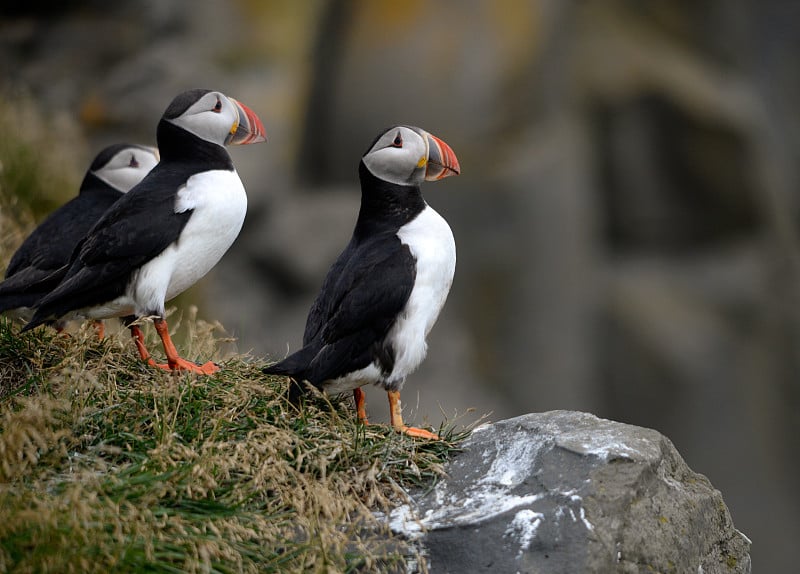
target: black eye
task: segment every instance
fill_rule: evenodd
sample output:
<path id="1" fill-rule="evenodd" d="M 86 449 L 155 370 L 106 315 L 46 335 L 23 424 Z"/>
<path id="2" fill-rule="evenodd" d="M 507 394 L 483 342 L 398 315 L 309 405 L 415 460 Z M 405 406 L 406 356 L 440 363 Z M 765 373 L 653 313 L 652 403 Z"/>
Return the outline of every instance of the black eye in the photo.
<path id="1" fill-rule="evenodd" d="M 216 104 L 212 110 L 213 111 L 217 113 L 221 112 L 222 108 L 222 104 L 220 99 L 218 97 Z"/>
<path id="2" fill-rule="evenodd" d="M 403 144 L 403 141 L 400 132 L 398 132 L 393 141 L 391 145 L 394 147 L 401 148 Z"/>
<path id="3" fill-rule="evenodd" d="M 139 166 L 139 163 L 134 155 L 132 155 L 129 163 L 129 167 L 136 168 L 140 167 Z"/>

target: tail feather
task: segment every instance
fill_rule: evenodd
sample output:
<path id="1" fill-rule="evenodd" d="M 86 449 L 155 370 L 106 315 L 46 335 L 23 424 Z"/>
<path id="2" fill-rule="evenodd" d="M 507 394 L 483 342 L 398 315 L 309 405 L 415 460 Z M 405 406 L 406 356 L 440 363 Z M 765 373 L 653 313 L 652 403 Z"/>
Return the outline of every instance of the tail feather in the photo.
<path id="1" fill-rule="evenodd" d="M 39 310 L 37 310 L 34 315 L 28 323 L 22 328 L 20 332 L 25 332 L 31 330 L 39 325 L 51 323 L 55 320 L 51 317 L 41 314 Z"/>
<path id="2" fill-rule="evenodd" d="M 66 305 L 62 300 L 57 299 L 53 300 L 50 296 L 52 293 L 41 298 L 37 303 L 37 307 L 35 312 L 28 324 L 24 326 L 21 332 L 25 332 L 43 324 L 49 324 L 59 319 L 68 312 L 76 308 L 70 305 L 68 300 Z"/>
<path id="3" fill-rule="evenodd" d="M 28 330 L 36 327 L 41 324 L 57 320 L 72 311 L 111 301 L 124 292 L 129 277 L 112 273 L 104 274 L 105 269 L 111 265 L 101 266 L 97 268 L 81 267 L 77 262 L 70 271 L 58 285 L 38 302 L 36 312 L 30 322 L 23 330 Z"/>
<path id="4" fill-rule="evenodd" d="M 315 346 L 307 346 L 278 362 L 263 368 L 262 370 L 263 374 L 285 376 L 291 379 L 288 391 L 288 399 L 291 404 L 298 405 L 306 390 L 303 382 L 309 369 L 311 362 L 317 354 L 318 350 Z"/>
<path id="5" fill-rule="evenodd" d="M 287 360 L 284 360 L 277 363 L 272 364 L 267 366 L 262 369 L 262 373 L 270 375 L 289 376 L 295 376 L 296 370 L 287 364 Z"/>
<path id="6" fill-rule="evenodd" d="M 304 379 L 307 372 L 313 360 L 316 356 L 319 350 L 318 345 L 308 345 L 290 355 L 283 360 L 263 368 L 262 372 L 266 374 L 289 376 L 295 378 Z"/>

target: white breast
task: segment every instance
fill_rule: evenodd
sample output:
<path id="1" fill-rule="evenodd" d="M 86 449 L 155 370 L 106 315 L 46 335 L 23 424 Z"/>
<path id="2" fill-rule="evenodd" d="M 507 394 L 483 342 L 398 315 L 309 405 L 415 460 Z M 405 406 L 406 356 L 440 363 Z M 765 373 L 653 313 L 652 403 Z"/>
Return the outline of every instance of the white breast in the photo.
<path id="1" fill-rule="evenodd" d="M 426 337 L 437 319 L 449 292 L 455 271 L 456 257 L 455 241 L 449 225 L 435 210 L 428 206 L 413 220 L 401 228 L 397 235 L 404 244 L 408 246 L 416 261 L 416 281 L 406 306 L 388 336 L 395 350 L 395 366 L 387 382 L 391 387 L 398 388 L 402 385 L 406 377 L 416 369 L 425 357 L 427 350 Z"/>
<path id="2" fill-rule="evenodd" d="M 210 271 L 232 244 L 240 232 L 247 210 L 247 196 L 236 171 L 216 170 L 201 173 L 189 178 L 186 184 L 178 193 L 175 205 L 175 213 L 193 211 L 178 240 L 141 268 L 129 286 L 128 293 L 135 300 L 137 314 L 164 313 L 164 301 L 168 301 L 188 288 Z"/>

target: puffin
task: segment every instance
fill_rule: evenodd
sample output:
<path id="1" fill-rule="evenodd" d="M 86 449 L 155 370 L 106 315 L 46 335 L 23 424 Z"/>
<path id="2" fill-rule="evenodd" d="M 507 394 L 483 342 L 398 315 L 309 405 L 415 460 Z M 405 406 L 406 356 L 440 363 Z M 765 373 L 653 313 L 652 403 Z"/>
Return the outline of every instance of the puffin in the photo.
<path id="1" fill-rule="evenodd" d="M 266 141 L 264 126 L 259 118 L 248 106 L 220 92 L 206 89 L 192 89 L 177 95 L 165 110 L 157 126 L 156 138 L 161 160 L 143 180 L 111 206 L 90 230 L 71 256 L 67 271 L 58 286 L 39 301 L 36 311 L 23 331 L 66 318 L 97 319 L 124 317 L 131 330 L 141 358 L 152 366 L 173 371 L 186 371 L 208 375 L 218 371 L 220 367 L 209 361 L 202 366 L 181 357 L 171 339 L 165 315 L 165 303 L 191 286 L 213 268 L 238 236 L 246 214 L 248 196 L 225 146 L 253 144 Z M 135 322 L 143 318 L 152 318 L 167 358 L 167 364 L 156 363 L 145 348 L 141 331 Z"/>
<path id="2" fill-rule="evenodd" d="M 353 391 L 358 419 L 367 424 L 365 392 L 360 388 L 368 383 L 387 390 L 392 426 L 397 431 L 419 438 L 438 439 L 438 435 L 424 429 L 406 426 L 402 418 L 400 392 L 407 377 L 421 364 L 427 353 L 426 339 L 446 300 L 455 273 L 456 253 L 454 237 L 446 220 L 425 202 L 419 186 L 425 181 L 436 181 L 460 173 L 460 165 L 453 150 L 442 140 L 418 127 L 399 125 L 381 132 L 362 157 L 359 166 L 361 204 L 352 237 L 329 271 L 307 317 L 302 348 L 278 362 L 263 368 L 263 373 L 290 377 L 290 398 L 295 404 L 304 391 L 303 380 L 329 394 Z"/>
<path id="3" fill-rule="evenodd" d="M 13 255 L 5 272 L 5 278 L 0 284 L 0 311 L 24 320 L 30 320 L 34 312 L 33 308 L 38 301 L 56 287 L 67 271 L 66 266 L 73 251 L 89 230 L 113 203 L 143 179 L 158 162 L 158 149 L 151 147 L 127 143 L 118 143 L 105 148 L 98 153 L 89 167 L 79 188 L 79 194 L 47 216 L 23 242 Z"/>

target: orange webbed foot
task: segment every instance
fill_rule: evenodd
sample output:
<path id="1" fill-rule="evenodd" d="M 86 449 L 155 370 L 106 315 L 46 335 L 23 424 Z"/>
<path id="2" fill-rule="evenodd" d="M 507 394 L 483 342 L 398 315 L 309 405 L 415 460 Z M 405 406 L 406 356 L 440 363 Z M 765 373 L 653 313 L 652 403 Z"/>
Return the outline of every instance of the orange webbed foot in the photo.
<path id="1" fill-rule="evenodd" d="M 204 375 L 211 375 L 221 370 L 219 366 L 213 362 L 209 361 L 202 365 L 197 364 L 179 357 L 175 363 L 158 363 L 151 358 L 147 358 L 147 364 L 153 367 L 168 371 L 187 371 Z"/>
<path id="2" fill-rule="evenodd" d="M 410 427 L 404 424 L 402 419 L 400 395 L 399 391 L 387 391 L 390 408 L 391 425 L 397 431 L 416 438 L 422 438 L 430 440 L 441 440 L 438 435 L 429 431 L 415 427 Z"/>
<path id="3" fill-rule="evenodd" d="M 219 371 L 220 367 L 213 362 L 209 361 L 202 365 L 197 364 L 182 358 L 178 354 L 169 334 L 166 322 L 163 318 L 154 318 L 154 326 L 162 341 L 170 370 L 177 371 L 179 370 L 193 372 L 198 374 L 209 375 Z"/>
<path id="4" fill-rule="evenodd" d="M 195 363 L 179 357 L 174 362 L 170 361 L 167 366 L 167 368 L 173 371 L 189 371 L 197 374 L 210 375 L 215 373 L 221 370 L 220 367 L 211 361 L 209 361 L 201 365 Z"/>
<path id="5" fill-rule="evenodd" d="M 441 440 L 438 434 L 420 428 L 405 426 L 397 430 L 402 433 L 415 438 L 419 438 L 431 440 Z"/>

